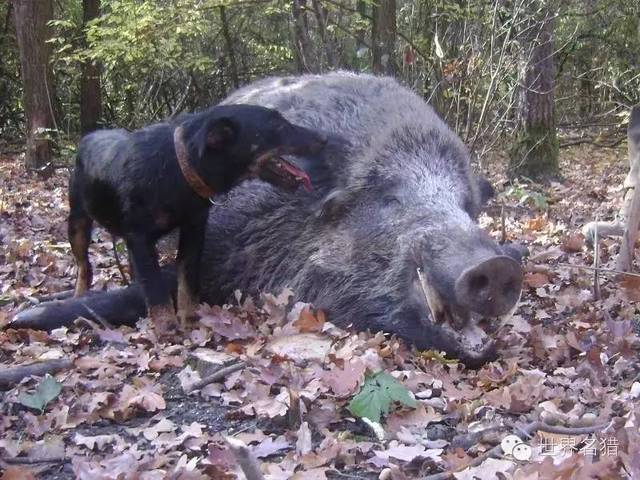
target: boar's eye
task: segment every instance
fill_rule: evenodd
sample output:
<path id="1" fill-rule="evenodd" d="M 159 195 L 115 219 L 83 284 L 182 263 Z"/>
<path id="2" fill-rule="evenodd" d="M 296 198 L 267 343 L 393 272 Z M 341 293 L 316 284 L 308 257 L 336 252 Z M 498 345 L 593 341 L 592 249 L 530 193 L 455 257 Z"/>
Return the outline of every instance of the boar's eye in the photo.
<path id="1" fill-rule="evenodd" d="M 399 198 L 393 195 L 384 195 L 382 198 L 382 202 L 385 207 L 399 206 L 403 205 Z"/>

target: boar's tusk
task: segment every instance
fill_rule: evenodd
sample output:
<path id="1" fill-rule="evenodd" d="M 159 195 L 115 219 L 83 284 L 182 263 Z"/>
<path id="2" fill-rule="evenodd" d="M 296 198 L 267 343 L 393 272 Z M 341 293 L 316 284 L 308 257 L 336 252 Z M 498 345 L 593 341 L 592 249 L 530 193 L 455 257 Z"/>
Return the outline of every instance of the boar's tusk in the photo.
<path id="1" fill-rule="evenodd" d="M 438 323 L 439 321 L 444 319 L 444 315 L 441 314 L 444 310 L 438 294 L 433 288 L 431 288 L 425 277 L 424 273 L 421 268 L 417 268 L 417 272 L 420 285 L 426 300 L 426 303 L 432 316 L 433 323 Z"/>

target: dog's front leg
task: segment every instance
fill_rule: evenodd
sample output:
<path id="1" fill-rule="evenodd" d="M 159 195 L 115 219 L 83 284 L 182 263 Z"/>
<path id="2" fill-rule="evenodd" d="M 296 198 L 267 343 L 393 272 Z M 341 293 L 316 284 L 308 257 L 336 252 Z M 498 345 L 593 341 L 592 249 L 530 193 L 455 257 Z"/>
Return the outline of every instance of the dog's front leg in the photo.
<path id="1" fill-rule="evenodd" d="M 193 315 L 196 307 L 199 301 L 200 259 L 203 246 L 208 210 L 195 215 L 186 222 L 184 222 L 180 228 L 180 235 L 177 259 L 178 281 L 177 307 L 179 320 L 184 328 L 187 322 Z"/>
<path id="2" fill-rule="evenodd" d="M 176 317 L 169 290 L 163 279 L 159 263 L 154 241 L 143 234 L 133 234 L 126 237 L 127 246 L 133 262 L 137 280 L 141 283 L 148 309 L 149 316 L 156 322 L 159 329 L 163 330 L 175 322 Z"/>

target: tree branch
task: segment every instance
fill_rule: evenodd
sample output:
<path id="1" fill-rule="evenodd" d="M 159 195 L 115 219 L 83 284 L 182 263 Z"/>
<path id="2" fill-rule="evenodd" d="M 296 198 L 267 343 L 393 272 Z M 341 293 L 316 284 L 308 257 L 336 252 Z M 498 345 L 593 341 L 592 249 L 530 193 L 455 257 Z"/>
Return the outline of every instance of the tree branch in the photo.
<path id="1" fill-rule="evenodd" d="M 48 373 L 50 374 L 62 370 L 69 368 L 74 362 L 70 359 L 56 359 L 0 370 L 0 390 L 6 390 L 21 382 L 25 378 L 32 376 L 42 376 Z"/>

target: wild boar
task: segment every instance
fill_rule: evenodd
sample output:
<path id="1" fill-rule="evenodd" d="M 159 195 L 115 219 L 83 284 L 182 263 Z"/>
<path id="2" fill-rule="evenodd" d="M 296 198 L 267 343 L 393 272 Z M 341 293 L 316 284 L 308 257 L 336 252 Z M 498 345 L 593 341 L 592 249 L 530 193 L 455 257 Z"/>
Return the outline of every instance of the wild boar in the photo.
<path id="1" fill-rule="evenodd" d="M 344 72 L 268 79 L 247 86 L 229 96 L 224 103 L 245 103 L 274 108 L 290 121 L 325 134 L 329 140 L 322 152 L 295 160 L 310 176 L 314 186 L 313 194 L 287 193 L 266 184 L 248 182 L 235 189 L 210 209 L 201 266 L 201 289 L 203 302 L 223 303 L 236 289 L 251 293 L 292 288 L 297 300 L 307 301 L 326 311 L 331 322 L 343 326 L 395 333 L 422 348 L 440 349 L 474 367 L 496 357 L 490 329 L 504 316 L 511 313 L 519 300 L 523 275 L 521 264 L 477 226 L 476 217 L 491 188 L 470 170 L 468 149 L 422 99 L 390 78 Z M 143 315 L 130 302 L 141 304 L 134 290 L 125 290 L 84 300 L 100 315 L 110 320 Z M 67 322 L 76 314 L 91 314 L 71 300 L 62 305 L 41 307 L 37 312 L 23 314 L 22 324 L 46 323 L 48 327 Z"/>

